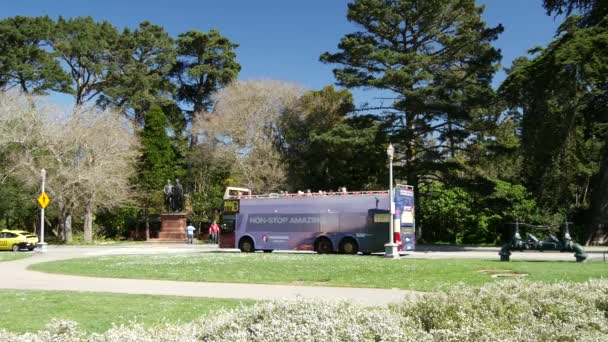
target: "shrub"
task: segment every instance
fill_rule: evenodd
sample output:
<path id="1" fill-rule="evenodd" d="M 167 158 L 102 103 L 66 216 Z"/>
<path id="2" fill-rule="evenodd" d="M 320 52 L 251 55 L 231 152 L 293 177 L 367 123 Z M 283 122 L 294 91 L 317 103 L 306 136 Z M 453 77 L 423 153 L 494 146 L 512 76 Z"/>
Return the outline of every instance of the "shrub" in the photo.
<path id="1" fill-rule="evenodd" d="M 127 326 L 117 326 L 102 334 L 86 334 L 80 331 L 75 323 L 63 321 L 52 322 L 43 330 L 36 333 L 16 334 L 0 330 L 0 342 L 51 341 L 73 342 L 156 341 L 604 341 L 608 340 L 608 280 L 596 280 L 585 283 L 571 283 L 551 284 L 523 281 L 508 281 L 491 283 L 480 288 L 459 286 L 451 289 L 446 293 L 430 294 L 419 298 L 413 303 L 405 303 L 383 308 L 363 308 L 351 304 L 302 301 L 292 302 L 269 302 L 224 312 L 183 325 L 167 324 L 148 329 L 138 324 Z"/>

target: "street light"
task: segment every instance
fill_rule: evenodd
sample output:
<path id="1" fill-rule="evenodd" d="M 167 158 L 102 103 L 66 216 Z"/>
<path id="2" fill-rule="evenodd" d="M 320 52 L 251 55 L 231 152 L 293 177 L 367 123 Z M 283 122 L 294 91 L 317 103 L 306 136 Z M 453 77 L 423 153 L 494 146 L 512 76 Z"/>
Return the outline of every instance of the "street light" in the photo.
<path id="1" fill-rule="evenodd" d="M 399 256 L 397 248 L 397 244 L 395 244 L 393 230 L 394 228 L 393 215 L 394 217 L 395 207 L 393 189 L 393 168 L 392 164 L 394 155 L 394 148 L 390 142 L 387 151 L 387 156 L 389 160 L 389 202 L 390 208 L 389 231 L 389 243 L 385 244 L 385 256 L 388 258 L 398 258 Z"/>

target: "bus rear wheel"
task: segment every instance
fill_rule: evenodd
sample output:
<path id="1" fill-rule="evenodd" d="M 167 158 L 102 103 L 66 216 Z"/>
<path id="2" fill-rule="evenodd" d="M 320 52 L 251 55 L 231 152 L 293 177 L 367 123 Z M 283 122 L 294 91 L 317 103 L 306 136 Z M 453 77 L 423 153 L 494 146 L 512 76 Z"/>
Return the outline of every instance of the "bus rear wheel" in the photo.
<path id="1" fill-rule="evenodd" d="M 340 245 L 340 252 L 344 254 L 357 254 L 359 249 L 357 243 L 354 239 L 350 238 L 347 238 L 343 239 Z"/>
<path id="2" fill-rule="evenodd" d="M 319 254 L 328 254 L 333 252 L 333 247 L 331 241 L 327 238 L 319 238 L 315 243 L 315 251 Z"/>
<path id="3" fill-rule="evenodd" d="M 239 249 L 242 251 L 240 252 L 249 253 L 254 252 L 255 250 L 253 241 L 248 237 L 244 237 L 246 238 L 242 238 L 239 243 Z"/>

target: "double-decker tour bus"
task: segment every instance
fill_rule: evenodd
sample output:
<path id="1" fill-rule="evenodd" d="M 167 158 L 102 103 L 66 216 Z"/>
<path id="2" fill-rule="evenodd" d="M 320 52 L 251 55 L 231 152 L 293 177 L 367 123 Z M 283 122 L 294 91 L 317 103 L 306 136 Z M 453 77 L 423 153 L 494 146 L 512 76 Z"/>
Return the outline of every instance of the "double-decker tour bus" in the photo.
<path id="1" fill-rule="evenodd" d="M 390 207 L 388 191 L 332 192 L 285 194 L 252 195 L 250 189 L 229 187 L 224 194 L 224 205 L 219 244 L 220 248 L 238 248 L 243 252 L 283 250 L 311 250 L 320 253 L 330 253 L 337 252 L 347 254 L 383 252 L 389 237 Z M 415 246 L 414 221 L 414 195 L 412 186 L 397 186 L 394 197 L 395 209 L 393 234 L 396 242 L 400 244 L 400 250 L 413 250 Z"/>

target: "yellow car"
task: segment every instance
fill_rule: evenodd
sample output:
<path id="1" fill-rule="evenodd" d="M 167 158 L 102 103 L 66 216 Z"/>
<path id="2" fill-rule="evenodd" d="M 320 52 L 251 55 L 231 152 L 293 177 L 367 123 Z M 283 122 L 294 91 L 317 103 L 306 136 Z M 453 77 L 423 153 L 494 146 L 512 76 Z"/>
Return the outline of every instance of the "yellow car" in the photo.
<path id="1" fill-rule="evenodd" d="M 35 248 L 38 239 L 37 235 L 29 232 L 18 230 L 5 230 L 0 231 L 0 250 L 11 250 L 16 252 L 22 249 L 26 248 L 31 251 Z"/>

